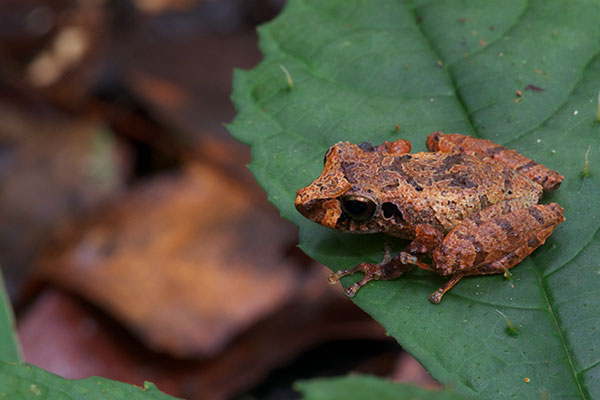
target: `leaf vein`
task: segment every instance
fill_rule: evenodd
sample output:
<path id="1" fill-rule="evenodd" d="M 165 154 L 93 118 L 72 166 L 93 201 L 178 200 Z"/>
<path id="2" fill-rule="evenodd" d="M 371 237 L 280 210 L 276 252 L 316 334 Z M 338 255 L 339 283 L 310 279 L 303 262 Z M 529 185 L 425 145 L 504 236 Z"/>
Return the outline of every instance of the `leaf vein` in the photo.
<path id="1" fill-rule="evenodd" d="M 545 280 L 546 279 L 555 273 L 561 270 L 565 267 L 570 264 L 583 252 L 593 243 L 595 242 L 595 238 L 600 232 L 600 227 L 598 227 L 594 233 L 591 236 L 590 240 L 587 241 L 576 254 L 572 256 L 569 260 L 565 262 L 560 266 L 546 274 L 541 277 Z"/>
<path id="2" fill-rule="evenodd" d="M 451 73 L 449 69 L 445 69 L 451 86 L 453 90 L 453 95 L 457 100 L 462 110 L 467 121 L 471 131 L 475 136 L 479 136 L 474 127 L 474 122 L 470 115 L 467 111 L 467 107 L 465 102 L 461 95 L 456 89 L 457 84 L 455 78 Z M 441 60 L 442 58 L 429 37 L 425 33 L 418 23 L 416 23 L 417 28 L 425 40 L 426 43 L 438 60 Z M 418 16 L 415 11 L 416 10 L 410 8 L 409 6 L 405 5 L 408 11 L 412 14 L 414 21 L 418 21 Z"/>
<path id="3" fill-rule="evenodd" d="M 555 313 L 554 306 L 551 302 L 543 282 L 543 278 L 533 260 L 534 265 L 533 271 L 534 270 L 537 276 L 540 288 L 547 306 L 547 310 L 551 317 L 557 332 L 564 352 L 567 358 L 568 364 L 582 399 L 586 399 L 586 397 L 573 362 L 572 356 L 567 345 L 566 339 L 560 325 Z"/>

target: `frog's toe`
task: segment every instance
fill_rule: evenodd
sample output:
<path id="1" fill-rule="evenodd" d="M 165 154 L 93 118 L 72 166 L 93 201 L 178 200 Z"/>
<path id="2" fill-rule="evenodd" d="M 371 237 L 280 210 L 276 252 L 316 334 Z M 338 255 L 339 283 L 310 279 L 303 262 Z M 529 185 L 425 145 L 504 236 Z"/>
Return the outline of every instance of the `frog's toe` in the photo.
<path id="1" fill-rule="evenodd" d="M 354 284 L 344 289 L 344 294 L 349 297 L 354 297 L 356 294 L 359 288 L 360 287 L 356 284 Z"/>
<path id="2" fill-rule="evenodd" d="M 329 284 L 335 284 L 339 281 L 341 277 L 339 273 L 338 272 L 340 271 L 333 273 L 329 274 L 328 279 Z"/>
<path id="3" fill-rule="evenodd" d="M 416 265 L 419 261 L 417 257 L 409 253 L 405 252 L 401 252 L 399 255 L 401 264 L 411 264 Z"/>
<path id="4" fill-rule="evenodd" d="M 364 278 L 360 281 L 355 283 L 348 287 L 344 289 L 344 294 L 349 297 L 354 297 L 360 288 L 373 279 L 366 279 Z"/>
<path id="5" fill-rule="evenodd" d="M 380 269 L 379 265 L 363 263 L 358 266 L 365 274 L 361 280 L 344 289 L 344 293 L 349 297 L 354 297 L 359 289 L 367 283 L 374 280 L 378 280 L 381 278 Z"/>
<path id="6" fill-rule="evenodd" d="M 329 275 L 328 280 L 330 284 L 336 284 L 342 277 L 351 275 L 357 272 L 363 272 L 364 274 L 363 278 L 359 281 L 344 289 L 344 292 L 347 296 L 352 297 L 356 294 L 359 289 L 367 283 L 373 280 L 377 280 L 381 279 L 381 274 L 382 266 L 378 264 L 362 263 L 353 267 L 335 272 Z"/>
<path id="7" fill-rule="evenodd" d="M 430 265 L 426 263 L 420 261 L 419 258 L 409 253 L 405 252 L 402 252 L 397 256 L 400 264 L 403 265 L 414 265 L 422 269 L 429 270 L 434 270 L 434 268 Z"/>
<path id="8" fill-rule="evenodd" d="M 361 271 L 363 271 L 362 267 L 364 263 L 363 263 L 347 269 L 339 270 L 329 275 L 328 280 L 330 284 L 334 284 L 338 282 L 342 277 L 354 274 L 355 273 Z"/>
<path id="9" fill-rule="evenodd" d="M 429 297 L 428 297 L 431 302 L 435 304 L 439 304 L 444 294 L 444 292 L 440 289 L 436 290 L 436 291 L 429 295 Z"/>
<path id="10" fill-rule="evenodd" d="M 437 304 L 441 302 L 443 296 L 447 292 L 461 280 L 464 274 L 456 274 L 451 277 L 445 284 L 430 295 L 429 299 L 432 303 Z"/>

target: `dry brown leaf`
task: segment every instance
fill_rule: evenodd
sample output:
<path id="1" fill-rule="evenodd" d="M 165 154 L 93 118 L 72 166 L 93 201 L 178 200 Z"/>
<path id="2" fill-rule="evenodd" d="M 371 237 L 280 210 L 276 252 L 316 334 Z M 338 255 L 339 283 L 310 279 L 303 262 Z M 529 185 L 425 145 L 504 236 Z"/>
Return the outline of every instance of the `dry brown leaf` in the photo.
<path id="1" fill-rule="evenodd" d="M 19 320 L 18 329 L 26 361 L 67 378 L 76 379 L 96 375 L 138 385 L 151 380 L 162 390 L 175 396 L 193 400 L 224 400 L 239 394 L 255 386 L 274 369 L 297 357 L 304 351 L 327 341 L 338 339 L 366 339 L 389 340 L 384 334 L 382 327 L 335 291 L 310 289 L 310 285 L 304 285 L 306 294 L 238 337 L 218 356 L 204 361 L 180 360 L 150 352 L 125 333 L 121 327 L 78 299 L 53 289 L 46 289 Z M 315 268 L 311 276 L 323 275 Z"/>
<path id="2" fill-rule="evenodd" d="M 144 378 L 140 372 L 140 361 L 132 362 L 142 354 L 142 348 L 123 333 L 122 329 L 92 308 L 78 299 L 54 289 L 46 289 L 38 297 L 18 321 L 18 333 L 25 361 L 69 379 L 78 379 L 93 376 L 101 376 L 112 379 L 137 384 L 143 383 Z M 172 392 L 177 387 L 170 387 Z"/>
<path id="3" fill-rule="evenodd" d="M 276 310 L 292 298 L 306 277 L 296 260 L 285 252 L 296 244 L 296 230 L 279 216 L 254 189 L 250 189 L 212 168 L 197 164 L 183 173 L 163 176 L 141 186 L 112 208 L 102 211 L 88 224 L 76 230 L 64 246 L 56 247 L 40 259 L 40 270 L 44 276 L 81 294 L 117 316 L 138 333 L 155 349 L 168 351 L 179 356 L 210 355 L 219 352 L 238 333 Z"/>

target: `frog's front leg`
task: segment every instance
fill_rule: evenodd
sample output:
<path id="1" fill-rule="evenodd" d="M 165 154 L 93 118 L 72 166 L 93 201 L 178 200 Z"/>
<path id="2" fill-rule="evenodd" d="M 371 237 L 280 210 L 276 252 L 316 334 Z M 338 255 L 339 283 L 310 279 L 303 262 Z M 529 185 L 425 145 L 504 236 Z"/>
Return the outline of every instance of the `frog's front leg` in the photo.
<path id="1" fill-rule="evenodd" d="M 349 297 L 353 297 L 359 289 L 367 283 L 374 280 L 392 280 L 397 278 L 406 272 L 414 268 L 414 265 L 408 264 L 403 264 L 398 256 L 392 258 L 391 253 L 391 247 L 386 243 L 384 247 L 385 251 L 383 259 L 379 264 L 368 263 L 364 262 L 350 268 L 338 271 L 329 275 L 329 283 L 334 284 L 339 281 L 342 277 L 350 275 L 359 272 L 363 272 L 364 276 L 361 280 L 344 289 L 344 293 Z"/>
<path id="2" fill-rule="evenodd" d="M 414 268 L 415 265 L 426 269 L 432 270 L 433 268 L 420 262 L 418 256 L 423 254 L 430 253 L 442 243 L 443 235 L 440 231 L 429 225 L 421 224 L 416 226 L 415 231 L 415 239 L 407 246 L 405 250 L 392 258 L 391 253 L 391 245 L 385 244 L 384 248 L 385 252 L 382 260 L 379 264 L 366 263 L 362 263 L 350 268 L 338 271 L 329 275 L 329 283 L 334 284 L 340 280 L 340 278 L 359 272 L 363 272 L 365 276 L 359 281 L 344 289 L 344 293 L 352 298 L 359 289 L 367 283 L 374 280 L 392 280 L 397 278 L 406 272 Z"/>

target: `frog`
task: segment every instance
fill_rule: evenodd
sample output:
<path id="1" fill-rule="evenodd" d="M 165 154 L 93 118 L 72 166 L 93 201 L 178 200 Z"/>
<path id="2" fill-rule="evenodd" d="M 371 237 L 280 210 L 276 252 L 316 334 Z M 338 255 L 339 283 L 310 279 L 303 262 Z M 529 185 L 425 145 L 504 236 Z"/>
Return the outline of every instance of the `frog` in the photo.
<path id="1" fill-rule="evenodd" d="M 343 291 L 352 298 L 367 282 L 395 279 L 417 267 L 448 278 L 444 285 L 428 296 L 434 305 L 465 276 L 507 273 L 541 245 L 564 220 L 563 209 L 558 203 L 540 204 L 543 192 L 557 190 L 565 177 L 515 151 L 485 139 L 459 134 L 446 134 L 436 130 L 426 138 L 427 152 L 410 153 L 412 144 L 404 138 L 374 146 L 369 141 L 358 144 L 339 142 L 330 147 L 325 156 L 323 172 L 311 184 L 296 191 L 295 207 L 303 216 L 326 227 L 345 232 L 362 234 L 379 233 L 410 240 L 403 250 L 392 257 L 390 246 L 385 243 L 383 260 L 378 263 L 363 262 L 355 266 L 332 273 L 328 280 L 335 285 L 342 277 L 362 272 L 364 276 Z"/>

